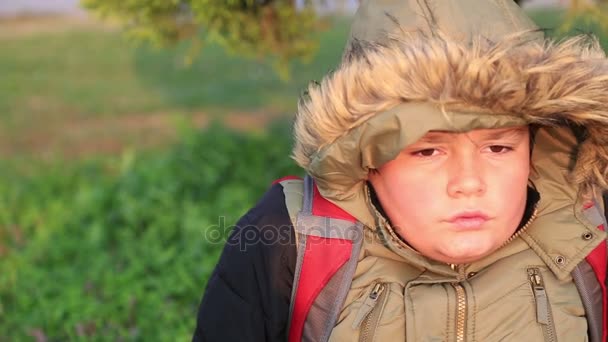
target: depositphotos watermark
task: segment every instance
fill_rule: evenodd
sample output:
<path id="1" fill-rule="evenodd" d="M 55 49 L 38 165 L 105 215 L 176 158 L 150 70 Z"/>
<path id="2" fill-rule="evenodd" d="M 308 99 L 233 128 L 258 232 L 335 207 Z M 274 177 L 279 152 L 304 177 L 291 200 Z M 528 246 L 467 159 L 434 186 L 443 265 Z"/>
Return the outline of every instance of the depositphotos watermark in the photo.
<path id="1" fill-rule="evenodd" d="M 218 244 L 238 247 L 240 251 L 246 251 L 250 246 L 267 245 L 294 245 L 298 242 L 303 243 L 304 237 L 308 247 L 318 244 L 349 244 L 356 243 L 363 239 L 369 240 L 380 239 L 379 235 L 371 232 L 366 234 L 362 226 L 329 219 L 317 220 L 314 225 L 300 226 L 295 227 L 301 233 L 297 239 L 292 224 L 280 225 L 265 224 L 227 225 L 225 216 L 218 216 L 218 224 L 209 226 L 202 231 L 203 239 L 206 244 Z"/>

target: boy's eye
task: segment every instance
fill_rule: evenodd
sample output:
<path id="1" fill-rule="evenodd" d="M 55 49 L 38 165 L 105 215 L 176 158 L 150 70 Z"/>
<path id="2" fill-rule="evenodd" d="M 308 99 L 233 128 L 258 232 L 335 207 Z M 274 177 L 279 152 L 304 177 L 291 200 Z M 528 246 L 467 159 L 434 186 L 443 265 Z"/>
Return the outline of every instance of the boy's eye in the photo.
<path id="1" fill-rule="evenodd" d="M 415 156 L 428 157 L 435 155 L 438 151 L 438 150 L 431 148 L 427 149 L 425 149 L 416 151 L 413 153 Z"/>
<path id="2" fill-rule="evenodd" d="M 493 146 L 489 146 L 489 150 L 494 153 L 504 153 L 513 150 L 511 147 L 499 145 L 491 145 Z"/>

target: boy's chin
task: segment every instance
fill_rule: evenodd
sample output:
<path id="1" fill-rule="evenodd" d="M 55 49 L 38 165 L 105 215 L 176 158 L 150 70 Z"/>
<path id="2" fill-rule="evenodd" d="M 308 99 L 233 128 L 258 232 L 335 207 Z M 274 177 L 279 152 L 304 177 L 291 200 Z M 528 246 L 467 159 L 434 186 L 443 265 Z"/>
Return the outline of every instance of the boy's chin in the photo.
<path id="1" fill-rule="evenodd" d="M 444 255 L 439 258 L 442 260 L 437 260 L 444 263 L 456 265 L 469 264 L 482 259 L 484 257 L 488 255 L 489 254 L 481 254 L 479 255 L 456 255 L 458 256 L 450 255 Z"/>
<path id="2" fill-rule="evenodd" d="M 473 243 L 462 245 L 450 245 L 437 251 L 439 255 L 437 259 L 442 262 L 450 264 L 468 264 L 479 260 L 489 255 L 498 249 L 501 246 L 487 242 L 480 242 L 478 243 Z"/>

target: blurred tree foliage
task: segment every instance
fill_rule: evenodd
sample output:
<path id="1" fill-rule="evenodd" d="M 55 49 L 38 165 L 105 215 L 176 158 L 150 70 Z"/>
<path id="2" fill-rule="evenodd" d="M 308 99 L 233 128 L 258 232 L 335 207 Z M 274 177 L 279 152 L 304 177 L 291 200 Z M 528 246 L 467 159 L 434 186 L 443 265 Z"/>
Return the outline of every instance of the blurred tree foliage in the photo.
<path id="1" fill-rule="evenodd" d="M 308 60 L 314 55 L 318 47 L 317 33 L 325 27 L 314 10 L 314 3 L 327 0 L 304 0 L 303 6 L 297 7 L 294 0 L 81 0 L 84 6 L 103 17 L 116 19 L 126 25 L 128 34 L 138 40 L 149 41 L 162 46 L 185 40 L 192 40 L 192 50 L 186 58 L 186 63 L 198 52 L 203 41 L 214 41 L 229 51 L 239 55 L 255 58 L 271 58 L 272 62 L 281 76 L 288 77 L 289 73 L 288 62 L 293 59 Z M 598 25 L 604 32 L 608 32 L 608 0 L 570 0 L 561 30 L 568 31 L 581 21 L 589 25 Z M 520 5 L 527 0 L 514 0 Z"/>
<path id="2" fill-rule="evenodd" d="M 81 0 L 84 7 L 105 18 L 115 20 L 125 25 L 129 36 L 139 41 L 147 41 L 159 46 L 164 46 L 185 40 L 192 40 L 192 51 L 186 58 L 187 63 L 200 49 L 203 42 L 212 41 L 219 44 L 232 53 L 253 58 L 270 58 L 280 75 L 288 77 L 288 61 L 295 59 L 306 61 L 313 57 L 318 47 L 317 32 L 321 31 L 324 26 L 312 9 L 312 5 L 308 1 L 298 10 L 293 0 Z"/>
<path id="3" fill-rule="evenodd" d="M 597 26 L 604 33 L 608 33 L 608 0 L 571 0 L 566 15 L 563 26 L 562 27 L 563 31 L 569 31 L 573 29 L 577 23 L 581 21 L 590 26 Z"/>

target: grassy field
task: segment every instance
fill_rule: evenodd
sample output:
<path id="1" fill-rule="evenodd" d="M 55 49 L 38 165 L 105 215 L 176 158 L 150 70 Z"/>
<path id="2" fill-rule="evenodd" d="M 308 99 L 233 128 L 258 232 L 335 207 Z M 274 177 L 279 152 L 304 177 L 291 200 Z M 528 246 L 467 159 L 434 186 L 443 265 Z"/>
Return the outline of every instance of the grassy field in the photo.
<path id="1" fill-rule="evenodd" d="M 263 107 L 283 111 L 295 108 L 293 100 L 308 81 L 319 77 L 335 64 L 339 56 L 345 31 L 345 25 L 338 25 L 323 38 L 320 53 L 312 63 L 306 65 L 296 64 L 292 80 L 286 83 L 280 83 L 274 71 L 264 63 L 228 56 L 215 45 L 204 46 L 199 57 L 190 67 L 185 66 L 183 61 L 187 53 L 187 44 L 165 50 L 155 50 L 151 47 L 130 45 L 114 31 L 65 32 L 60 34 L 43 34 L 16 39 L 4 38 L 0 52 L 0 67 L 3 71 L 0 102 L 3 118 L 18 121 L 28 121 L 41 115 L 54 117 L 68 115 L 117 115 L 135 113 L 199 110 L 205 108 L 251 110 Z"/>
<path id="2" fill-rule="evenodd" d="M 189 69 L 182 64 L 188 45 L 160 51 L 128 44 L 115 30 L 94 24 L 40 32 L 30 28 L 20 34 L 15 23 L 0 23 L 0 33 L 13 30 L 14 34 L 0 34 L 0 169 L 0 341 L 162 341 L 189 340 L 195 321 L 196 307 L 231 225 L 256 201 L 274 178 L 301 172 L 288 158 L 290 148 L 289 123 L 298 95 L 309 80 L 317 79 L 337 64 L 347 32 L 346 20 L 338 20 L 322 38 L 319 54 L 309 65 L 294 63 L 292 79 L 284 84 L 266 64 L 227 55 L 213 45 L 207 46 Z M 544 29 L 557 28 L 559 12 L 539 12 L 531 14 Z M 199 131 L 214 118 L 225 123 Z M 241 129 L 237 133 L 223 125 Z"/>
<path id="3" fill-rule="evenodd" d="M 72 163 L 0 162 L 0 294 L 0 341 L 28 341 L 41 336 L 53 341 L 181 341 L 189 339 L 193 330 L 198 302 L 231 227 L 278 176 L 300 172 L 287 157 L 291 145 L 287 127 L 279 125 L 265 133 L 244 135 L 214 125 L 202 132 L 184 126 L 180 133 L 181 141 L 162 153 L 124 153 L 121 157 Z"/>
<path id="4" fill-rule="evenodd" d="M 188 42 L 166 50 L 131 44 L 114 29 L 82 28 L 58 32 L 8 36 L 0 36 L 0 71 L 0 151 L 9 152 L 30 152 L 49 145 L 48 140 L 57 142 L 58 149 L 98 139 L 104 141 L 103 131 L 113 139 L 129 144 L 142 136 L 125 132 L 112 133 L 125 121 L 136 131 L 140 122 L 146 130 L 146 120 L 167 122 L 166 117 L 176 114 L 200 118 L 252 113 L 275 116 L 293 113 L 299 94 L 310 80 L 318 79 L 335 65 L 339 59 L 347 27 L 343 21 L 336 21 L 321 39 L 321 47 L 315 59 L 307 64 L 294 62 L 290 81 L 282 82 L 266 61 L 247 60 L 227 54 L 214 44 L 205 45 L 191 66 L 186 66 L 184 62 L 189 50 Z M 60 139 L 66 124 L 71 132 L 78 131 Z"/>

